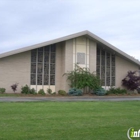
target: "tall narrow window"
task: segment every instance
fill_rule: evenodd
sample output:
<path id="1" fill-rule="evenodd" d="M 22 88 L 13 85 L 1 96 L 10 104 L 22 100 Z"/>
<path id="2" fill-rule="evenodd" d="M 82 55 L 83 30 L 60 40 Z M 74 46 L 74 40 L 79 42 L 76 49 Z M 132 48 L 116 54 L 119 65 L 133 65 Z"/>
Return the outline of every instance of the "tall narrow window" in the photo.
<path id="1" fill-rule="evenodd" d="M 44 47 L 38 49 L 38 58 L 37 71 L 37 85 L 42 85 L 42 81 L 43 69 L 43 48 Z"/>
<path id="2" fill-rule="evenodd" d="M 106 53 L 106 86 L 110 86 L 111 79 L 109 78 L 111 78 L 110 75 L 110 64 L 111 66 L 110 61 L 110 53 Z"/>
<path id="3" fill-rule="evenodd" d="M 110 53 L 102 49 L 100 49 L 100 46 L 97 46 L 97 51 L 96 66 L 96 72 L 99 77 L 100 77 L 102 86 L 115 86 L 115 55 L 113 55 Z"/>
<path id="4" fill-rule="evenodd" d="M 49 74 L 49 70 L 50 58 L 50 47 L 49 46 L 45 46 L 44 49 L 44 85 L 49 85 L 50 78 Z"/>
<path id="5" fill-rule="evenodd" d="M 55 46 L 53 45 L 51 46 L 50 59 L 50 85 L 55 85 Z"/>
<path id="6" fill-rule="evenodd" d="M 37 64 L 36 66 L 37 60 L 37 50 L 32 50 L 31 57 L 31 85 L 36 85 L 36 68 Z"/>
<path id="7" fill-rule="evenodd" d="M 54 44 L 52 45 L 51 45 L 39 48 L 39 49 L 32 50 L 31 53 L 31 85 L 55 85 L 55 44 Z"/>
<path id="8" fill-rule="evenodd" d="M 97 63 L 96 61 L 97 65 L 96 63 L 97 67 L 97 68 L 96 72 L 99 77 L 100 77 L 100 65 L 101 67 L 100 62 L 100 50 L 101 49 L 97 48 L 97 59 L 96 57 Z"/>
<path id="9" fill-rule="evenodd" d="M 102 86 L 105 86 L 105 51 L 103 49 L 101 52 L 101 82 Z"/>
<path id="10" fill-rule="evenodd" d="M 111 70 L 112 68 L 111 72 L 112 71 L 111 75 L 112 79 L 111 81 L 112 81 L 111 85 L 114 86 L 115 86 L 115 55 L 112 55 L 112 65 Z"/>

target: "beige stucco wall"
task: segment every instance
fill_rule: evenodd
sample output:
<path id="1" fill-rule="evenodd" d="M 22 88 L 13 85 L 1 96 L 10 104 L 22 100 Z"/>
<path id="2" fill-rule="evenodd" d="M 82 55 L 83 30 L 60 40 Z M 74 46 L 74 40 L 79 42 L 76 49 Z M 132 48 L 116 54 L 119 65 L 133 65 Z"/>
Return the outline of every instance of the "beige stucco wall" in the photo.
<path id="1" fill-rule="evenodd" d="M 67 40 L 65 43 L 65 51 L 64 49 L 65 53 L 64 51 L 65 54 L 63 58 L 64 63 L 62 64 L 64 65 L 63 74 L 68 72 L 72 70 L 73 70 L 73 56 L 72 58 L 73 54 L 73 40 L 71 39 L 72 40 Z M 61 82 L 62 86 L 61 84 L 62 89 L 63 89 L 68 92 L 69 88 L 70 88 L 69 85 L 69 81 L 67 81 L 67 77 L 65 76 L 63 76 L 62 79 L 62 84 Z"/>
<path id="2" fill-rule="evenodd" d="M 79 65 L 82 67 L 89 67 L 91 72 L 96 71 L 96 49 L 97 47 L 95 42 L 91 40 L 84 36 L 82 36 L 80 37 L 65 41 L 65 44 L 63 45 L 58 46 L 57 48 L 56 61 L 57 61 L 56 66 L 56 91 L 60 90 L 58 89 L 64 89 L 62 90 L 68 91 L 70 87 L 69 86 L 69 82 L 67 81 L 67 77 L 65 76 L 62 77 L 63 74 L 74 69 L 75 65 L 77 61 L 77 55 L 76 57 L 77 52 L 84 53 L 85 53 L 86 56 L 85 65 Z"/>
<path id="3" fill-rule="evenodd" d="M 68 91 L 69 89 L 68 80 L 67 82 L 67 77 L 65 76 L 63 76 L 63 74 L 69 71 L 73 70 L 73 57 L 72 59 L 73 50 L 72 45 L 73 47 L 73 40 L 67 40 L 67 41 L 59 43 L 56 46 L 56 82 L 55 89 L 56 87 L 56 92 L 58 92 L 58 90 L 63 90 Z"/>
<path id="4" fill-rule="evenodd" d="M 93 41 L 84 36 L 81 37 L 77 38 L 76 38 L 62 42 L 56 44 L 56 78 L 55 76 L 56 85 L 52 87 L 48 87 L 54 89 L 52 90 L 57 92 L 57 91 L 61 89 L 68 91 L 69 89 L 68 81 L 66 76 L 61 76 L 65 73 L 74 69 L 74 66 L 76 62 L 76 53 L 78 52 L 82 52 L 86 53 L 86 62 L 85 66 L 89 67 L 91 72 L 96 71 L 96 52 L 97 46 L 96 42 Z M 15 83 L 19 83 L 17 92 L 21 92 L 21 86 L 24 86 L 25 84 L 30 85 L 30 59 L 31 54 L 29 50 L 28 52 L 26 52 L 10 56 L 3 58 L 0 59 L 0 87 L 6 88 L 6 92 L 8 93 L 12 93 L 13 92 L 10 86 Z M 116 56 L 116 87 L 120 87 L 121 85 L 121 81 L 126 75 L 129 70 L 138 70 L 139 66 L 125 59 L 118 56 Z M 47 87 L 44 86 L 46 92 Z"/>
<path id="5" fill-rule="evenodd" d="M 116 87 L 121 87 L 121 82 L 123 78 L 126 78 L 124 77 L 128 74 L 126 73 L 131 70 L 132 71 L 138 70 L 139 68 L 139 66 L 133 63 L 118 56 L 116 56 Z"/>
<path id="6" fill-rule="evenodd" d="M 65 62 L 64 64 L 65 60 L 65 42 L 61 42 L 61 43 L 56 44 L 56 73 L 55 78 L 56 86 L 55 84 L 56 92 L 59 92 L 57 91 L 63 88 L 62 85 L 63 87 L 62 81 L 63 77 L 61 76 L 64 74 Z"/>
<path id="7" fill-rule="evenodd" d="M 85 53 L 86 55 L 85 61 L 86 63 L 85 65 L 81 65 L 81 66 L 86 67 L 91 67 L 91 72 L 96 71 L 96 43 L 92 41 L 89 41 L 89 39 L 87 37 L 83 36 L 69 40 L 66 41 L 61 43 L 58 43 L 56 49 L 56 92 L 61 89 L 68 91 L 70 87 L 69 88 L 69 83 L 66 76 L 61 76 L 65 73 L 74 69 L 76 61 L 76 53 L 79 52 Z"/>
<path id="8" fill-rule="evenodd" d="M 95 42 L 91 40 L 89 40 L 89 64 L 90 72 L 95 72 L 96 74 L 96 54 L 97 46 L 96 42 Z"/>
<path id="9" fill-rule="evenodd" d="M 79 36 L 81 37 L 74 38 L 73 41 L 73 68 L 75 68 L 75 64 L 77 64 L 77 53 L 85 53 L 85 64 L 79 64 L 80 67 L 88 67 L 89 69 L 89 39 L 85 36 Z"/>
<path id="10" fill-rule="evenodd" d="M 18 83 L 19 83 L 17 90 L 17 92 L 20 92 L 21 90 L 21 86 L 24 86 L 26 84 L 30 85 L 30 51 L 29 51 L 27 52 L 26 52 L 10 56 L 3 58 L 0 59 L 0 87 L 2 88 L 6 88 L 6 92 L 8 93 L 12 93 L 13 92 L 10 86 L 13 84 Z"/>

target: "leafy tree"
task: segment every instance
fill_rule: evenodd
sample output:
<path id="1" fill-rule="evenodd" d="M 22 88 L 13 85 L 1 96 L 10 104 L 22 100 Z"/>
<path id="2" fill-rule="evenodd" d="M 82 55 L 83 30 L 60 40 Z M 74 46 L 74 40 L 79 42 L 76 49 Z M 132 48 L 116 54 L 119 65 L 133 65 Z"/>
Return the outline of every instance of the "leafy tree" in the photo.
<path id="1" fill-rule="evenodd" d="M 133 71 L 128 71 L 128 73 L 126 77 L 122 80 L 122 85 L 128 89 L 128 90 L 132 90 L 133 91 L 138 89 L 140 85 L 140 76 L 138 76 L 136 75 L 136 71 L 132 72 Z"/>
<path id="2" fill-rule="evenodd" d="M 89 68 L 81 68 L 80 66 L 76 65 L 75 69 L 71 71 L 64 74 L 65 75 L 67 76 L 67 80 L 71 81 L 70 82 L 70 87 L 73 88 L 83 89 L 87 87 L 90 89 L 98 89 L 100 86 L 101 88 L 100 83 L 101 83 L 100 78 L 93 73 L 90 72 Z"/>

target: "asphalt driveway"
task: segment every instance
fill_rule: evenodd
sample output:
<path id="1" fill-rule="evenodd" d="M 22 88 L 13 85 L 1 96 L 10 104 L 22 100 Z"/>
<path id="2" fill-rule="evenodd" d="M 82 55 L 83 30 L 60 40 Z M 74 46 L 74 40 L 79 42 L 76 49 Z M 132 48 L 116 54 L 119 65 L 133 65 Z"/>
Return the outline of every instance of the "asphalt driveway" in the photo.
<path id="1" fill-rule="evenodd" d="M 0 102 L 29 102 L 34 101 L 32 102 L 41 101 L 60 101 L 65 102 L 80 101 L 132 101 L 137 100 L 135 101 L 140 101 L 140 96 L 120 96 L 122 97 L 114 96 L 72 96 L 68 97 L 0 97 Z"/>

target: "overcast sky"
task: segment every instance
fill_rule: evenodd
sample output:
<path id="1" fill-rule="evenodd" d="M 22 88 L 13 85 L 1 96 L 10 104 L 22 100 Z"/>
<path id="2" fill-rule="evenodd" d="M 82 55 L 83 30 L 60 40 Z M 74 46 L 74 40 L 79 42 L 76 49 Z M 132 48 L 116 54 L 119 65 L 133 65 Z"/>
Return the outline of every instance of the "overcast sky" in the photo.
<path id="1" fill-rule="evenodd" d="M 111 44 L 132 56 L 140 60 L 140 0 L 0 0 L 0 53 L 1 53 L 39 43 L 67 35 L 85 30 L 88 30 L 93 33 L 105 40 Z"/>

